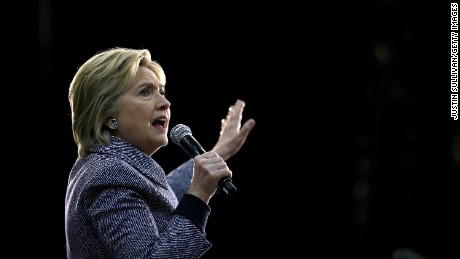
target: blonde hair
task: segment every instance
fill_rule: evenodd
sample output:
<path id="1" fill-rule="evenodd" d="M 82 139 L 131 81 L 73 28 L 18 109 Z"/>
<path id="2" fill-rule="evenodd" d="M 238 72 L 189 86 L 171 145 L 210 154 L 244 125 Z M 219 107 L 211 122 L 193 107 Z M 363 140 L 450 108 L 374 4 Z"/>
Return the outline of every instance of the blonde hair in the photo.
<path id="1" fill-rule="evenodd" d="M 151 59 L 151 55 L 148 49 L 133 49 L 117 47 L 100 52 L 96 54 L 86 61 L 77 71 L 70 85 L 68 95 L 71 111 L 73 138 L 78 147 L 78 157 L 85 157 L 96 144 L 109 145 L 111 133 L 109 129 L 104 126 L 104 121 L 112 117 L 118 110 L 118 106 L 121 95 L 127 91 L 139 67 L 142 66 L 148 68 L 153 71 L 162 85 L 166 85 L 166 77 L 162 68 L 159 63 Z"/>

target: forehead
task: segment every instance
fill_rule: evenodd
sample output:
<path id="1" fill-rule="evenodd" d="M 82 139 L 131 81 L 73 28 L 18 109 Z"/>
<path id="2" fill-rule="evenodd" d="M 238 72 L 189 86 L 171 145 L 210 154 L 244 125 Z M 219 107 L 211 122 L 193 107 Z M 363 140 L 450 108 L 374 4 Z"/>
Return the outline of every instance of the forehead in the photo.
<path id="1" fill-rule="evenodd" d="M 150 69 L 146 67 L 142 66 L 140 66 L 130 84 L 129 89 L 135 89 L 145 87 L 153 87 L 161 89 L 165 89 L 165 87 L 159 80 L 157 75 Z"/>
<path id="2" fill-rule="evenodd" d="M 156 75 L 153 71 L 146 67 L 142 66 L 140 66 L 136 73 L 135 77 L 134 78 L 134 82 L 139 81 L 148 81 L 152 82 L 152 81 L 156 84 L 160 83 Z"/>

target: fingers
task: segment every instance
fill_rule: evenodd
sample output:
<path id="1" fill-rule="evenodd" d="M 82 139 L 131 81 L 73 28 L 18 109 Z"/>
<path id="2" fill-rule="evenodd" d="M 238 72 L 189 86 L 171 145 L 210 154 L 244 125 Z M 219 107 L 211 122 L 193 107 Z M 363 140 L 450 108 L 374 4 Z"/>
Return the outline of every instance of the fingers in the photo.
<path id="1" fill-rule="evenodd" d="M 235 104 L 230 106 L 226 118 L 221 120 L 222 126 L 226 126 L 228 125 L 230 127 L 239 129 L 241 125 L 241 121 L 243 112 L 245 106 L 245 102 L 239 99 L 235 102 Z"/>
<path id="2" fill-rule="evenodd" d="M 207 152 L 197 157 L 196 156 L 195 162 L 206 172 L 210 175 L 215 175 L 219 179 L 225 176 L 231 177 L 231 172 L 227 165 L 227 163 L 215 152 Z"/>
<path id="3" fill-rule="evenodd" d="M 221 132 L 220 130 L 221 139 L 229 143 L 233 142 L 235 146 L 239 149 L 248 135 L 255 125 L 255 120 L 251 118 L 252 119 L 248 119 L 241 127 L 242 115 L 245 106 L 245 102 L 239 99 L 234 104 L 229 107 L 229 111 L 226 118 L 221 120 Z"/>
<path id="4" fill-rule="evenodd" d="M 194 156 L 194 168 L 192 180 L 189 189 L 187 193 L 191 194 L 199 198 L 205 202 L 205 203 L 209 203 L 210 199 L 215 193 L 218 187 L 220 180 L 225 177 L 232 177 L 232 171 L 228 167 L 225 161 L 215 152 L 210 151 L 200 155 Z"/>
<path id="5" fill-rule="evenodd" d="M 247 120 L 242 125 L 242 114 L 245 106 L 245 102 L 239 99 L 234 104 L 230 106 L 226 118 L 221 120 L 221 127 L 219 139 L 215 145 L 212 150 L 216 152 L 226 161 L 235 154 L 236 154 L 243 145 L 247 137 L 252 130 L 255 125 L 255 120 L 251 118 Z"/>
<path id="6" fill-rule="evenodd" d="M 232 111 L 232 115 L 239 119 L 243 116 L 242 115 L 245 105 L 245 102 L 239 99 L 238 99 L 234 105 L 230 106 L 229 111 Z"/>

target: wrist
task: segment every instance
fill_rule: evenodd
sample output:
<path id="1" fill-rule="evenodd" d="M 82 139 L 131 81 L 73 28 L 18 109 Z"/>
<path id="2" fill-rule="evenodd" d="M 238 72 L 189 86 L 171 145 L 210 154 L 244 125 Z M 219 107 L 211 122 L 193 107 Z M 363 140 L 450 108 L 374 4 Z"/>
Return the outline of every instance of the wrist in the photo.
<path id="1" fill-rule="evenodd" d="M 215 152 L 225 161 L 229 159 L 231 157 L 226 149 L 221 147 L 215 146 L 217 147 L 215 147 L 211 150 Z"/>
<path id="2" fill-rule="evenodd" d="M 198 198 L 207 204 L 209 204 L 209 203 L 211 196 L 209 195 L 207 195 L 202 192 L 196 191 L 192 191 L 190 190 L 186 193 L 192 195 Z"/>

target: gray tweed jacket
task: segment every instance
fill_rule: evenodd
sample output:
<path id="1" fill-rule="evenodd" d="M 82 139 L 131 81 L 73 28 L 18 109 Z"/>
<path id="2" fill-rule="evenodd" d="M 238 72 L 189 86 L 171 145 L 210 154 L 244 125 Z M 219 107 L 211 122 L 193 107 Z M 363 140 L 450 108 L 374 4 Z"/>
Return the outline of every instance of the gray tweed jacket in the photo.
<path id="1" fill-rule="evenodd" d="M 210 209 L 208 205 L 192 195 L 186 194 L 192 177 L 193 159 L 189 160 L 167 175 L 156 161 L 130 144 L 117 137 L 112 137 L 112 144 L 108 146 L 96 146 L 90 155 L 82 159 L 77 159 L 70 172 L 65 201 L 65 227 L 67 256 L 69 259 L 94 258 L 198 258 L 211 247 L 211 243 L 206 239 L 205 228 Z"/>

